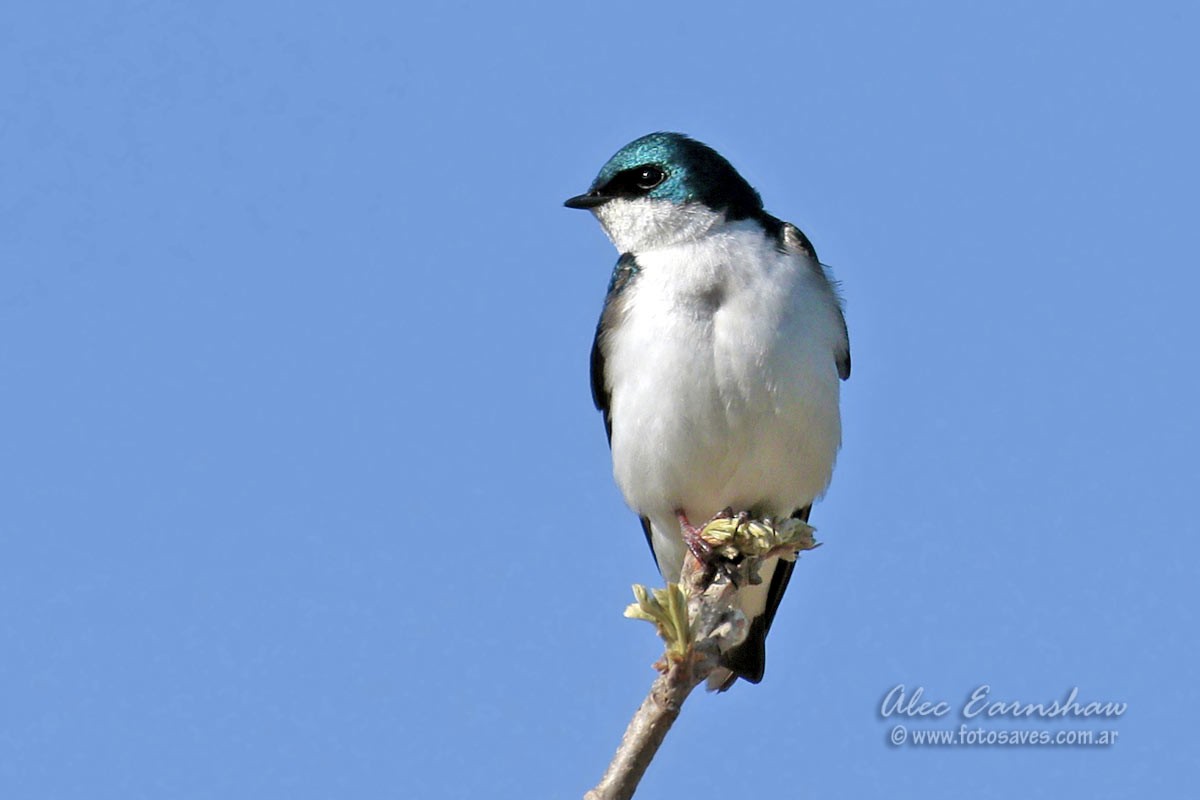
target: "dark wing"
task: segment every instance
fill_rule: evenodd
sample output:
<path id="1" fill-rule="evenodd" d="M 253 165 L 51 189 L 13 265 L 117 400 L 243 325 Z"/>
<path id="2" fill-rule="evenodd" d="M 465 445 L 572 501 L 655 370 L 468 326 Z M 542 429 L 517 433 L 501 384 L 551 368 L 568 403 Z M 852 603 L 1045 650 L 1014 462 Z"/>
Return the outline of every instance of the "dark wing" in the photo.
<path id="1" fill-rule="evenodd" d="M 640 272 L 640 268 L 633 253 L 624 253 L 619 259 L 612 274 L 600 319 L 597 325 L 591 353 L 590 373 L 592 397 L 596 408 L 601 411 L 610 445 L 612 428 L 610 411 L 611 399 L 611 389 L 608 384 L 605 368 L 608 335 L 623 314 L 624 304 L 623 291 Z"/>
<path id="2" fill-rule="evenodd" d="M 601 411 L 608 441 L 611 447 L 611 436 L 612 430 L 610 412 L 611 392 L 607 385 L 604 371 L 605 363 L 604 349 L 602 345 L 602 339 L 605 333 L 603 314 L 600 323 L 597 328 L 592 347 L 590 368 L 592 397 L 596 408 Z"/>
<path id="3" fill-rule="evenodd" d="M 642 516 L 640 521 L 647 544 L 651 552 L 657 569 L 661 572 L 661 568 L 658 562 L 657 555 L 654 549 L 653 543 L 651 523 L 648 517 Z"/>
<path id="4" fill-rule="evenodd" d="M 602 313 L 597 326 L 590 357 L 590 378 L 592 395 L 595 406 L 602 414 L 608 441 L 611 447 L 612 425 L 610 410 L 611 402 L 611 391 L 605 371 L 607 340 L 609 332 L 618 321 L 623 311 L 622 291 L 636 276 L 640 270 L 635 257 L 628 253 L 621 256 L 614 269 Z M 657 558 L 653 546 L 650 520 L 643 516 L 639 520 L 657 567 Z"/>
<path id="5" fill-rule="evenodd" d="M 718 691 L 727 691 L 739 677 L 755 685 L 762 680 L 765 670 L 765 640 L 794 570 L 795 561 L 779 560 L 771 577 L 764 613 L 754 620 L 745 640 L 738 646 L 722 655 L 721 664 L 733 673 Z M 811 505 L 794 512 L 793 517 L 807 522 L 811 511 Z"/>
<path id="6" fill-rule="evenodd" d="M 849 379 L 851 372 L 851 361 L 848 332 L 844 316 L 843 301 L 837 290 L 837 284 L 829 276 L 827 267 L 820 262 L 810 241 L 802 231 L 790 223 L 775 220 L 778 227 L 774 225 L 766 226 L 769 231 L 774 230 L 781 250 L 796 250 L 805 255 L 835 298 L 842 329 L 844 346 L 834 352 L 839 377 L 843 380 Z"/>
<path id="7" fill-rule="evenodd" d="M 839 295 L 838 309 L 843 333 L 843 339 L 845 344 L 844 348 L 835 353 L 839 377 L 843 381 L 849 379 L 851 372 L 851 358 L 848 331 L 841 300 Z"/>

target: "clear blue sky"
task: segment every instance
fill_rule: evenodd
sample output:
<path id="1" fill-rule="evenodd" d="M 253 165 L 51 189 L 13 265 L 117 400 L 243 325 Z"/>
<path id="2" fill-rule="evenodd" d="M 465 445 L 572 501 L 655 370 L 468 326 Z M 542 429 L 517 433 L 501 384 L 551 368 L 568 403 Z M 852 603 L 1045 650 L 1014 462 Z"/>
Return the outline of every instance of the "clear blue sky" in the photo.
<path id="1" fill-rule="evenodd" d="M 859 4 L 775 5 L 595 3 L 544 6 L 211 3 L 12 3 L 0 13 L 0 790 L 2 798 L 574 798 L 596 781 L 648 683 L 659 646 L 648 626 L 621 618 L 631 582 L 658 582 L 637 523 L 614 488 L 601 423 L 588 394 L 587 352 L 615 253 L 589 215 L 561 208 L 621 144 L 653 129 L 683 130 L 719 148 L 761 190 L 770 211 L 801 226 L 844 284 L 855 367 L 844 394 L 845 444 L 832 490 L 812 515 L 825 546 L 804 558 L 771 634 L 766 682 L 692 700 L 643 785 L 648 797 L 782 797 L 1169 797 L 1195 790 L 1197 767 L 1198 436 L 1197 11 L 1193 4 Z M 983 682 L 1001 699 L 1050 702 L 1077 685 L 1082 698 L 1129 703 L 1113 748 L 891 748 L 879 702 L 897 682 L 958 703 Z"/>

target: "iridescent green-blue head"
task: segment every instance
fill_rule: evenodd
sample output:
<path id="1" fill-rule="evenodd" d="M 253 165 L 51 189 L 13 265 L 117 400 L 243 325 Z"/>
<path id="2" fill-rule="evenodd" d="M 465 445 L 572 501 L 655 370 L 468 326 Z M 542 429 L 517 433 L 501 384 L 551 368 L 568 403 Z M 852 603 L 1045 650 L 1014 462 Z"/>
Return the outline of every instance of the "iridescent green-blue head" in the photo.
<path id="1" fill-rule="evenodd" d="M 720 221 L 754 218 L 762 214 L 762 201 L 758 194 L 724 157 L 706 145 L 679 133 L 659 132 L 644 136 L 624 146 L 605 164 L 587 192 L 567 200 L 566 207 L 593 210 L 620 251 L 627 252 L 685 237 Z"/>

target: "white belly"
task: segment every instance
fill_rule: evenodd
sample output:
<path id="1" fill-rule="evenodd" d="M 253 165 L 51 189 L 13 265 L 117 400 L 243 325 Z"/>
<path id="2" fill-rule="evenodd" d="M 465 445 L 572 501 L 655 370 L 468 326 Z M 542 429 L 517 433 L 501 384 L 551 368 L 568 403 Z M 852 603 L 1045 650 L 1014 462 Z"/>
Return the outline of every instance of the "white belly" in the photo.
<path id="1" fill-rule="evenodd" d="M 783 516 L 814 501 L 828 486 L 840 440 L 839 383 L 833 350 L 842 333 L 833 297 L 800 259 L 763 247 L 761 258 L 730 265 L 728 248 L 694 243 L 638 256 L 642 271 L 629 289 L 621 325 L 612 332 L 606 365 L 611 389 L 612 444 L 615 479 L 632 509 L 651 519 L 660 567 L 670 580 L 677 576 L 684 556 L 674 512 L 680 508 L 698 525 L 726 506 L 764 516 Z"/>

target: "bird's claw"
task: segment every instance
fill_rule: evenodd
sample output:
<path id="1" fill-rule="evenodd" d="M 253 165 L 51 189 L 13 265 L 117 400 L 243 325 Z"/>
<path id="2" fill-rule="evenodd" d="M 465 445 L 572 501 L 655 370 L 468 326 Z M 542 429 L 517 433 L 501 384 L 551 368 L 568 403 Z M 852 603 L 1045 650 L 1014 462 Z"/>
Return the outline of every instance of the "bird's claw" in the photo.
<path id="1" fill-rule="evenodd" d="M 676 514 L 679 521 L 682 538 L 689 550 L 699 563 L 708 566 L 711 562 L 714 554 L 713 549 L 703 538 L 700 530 L 690 523 L 686 515 L 682 510 L 677 510 Z"/>
<path id="2" fill-rule="evenodd" d="M 736 586 L 738 582 L 738 569 L 736 564 L 715 551 L 712 545 L 703 538 L 702 529 L 692 525 L 683 510 L 677 510 L 676 514 L 680 525 L 682 538 L 694 558 L 708 570 L 718 571 L 729 581 Z M 736 519 L 739 526 L 751 519 L 749 513 L 744 511 L 734 514 L 732 507 L 727 507 L 713 516 L 709 522 L 730 519 Z"/>

